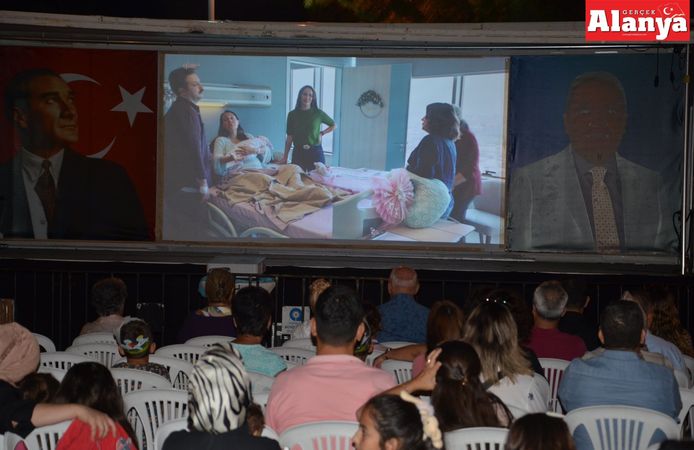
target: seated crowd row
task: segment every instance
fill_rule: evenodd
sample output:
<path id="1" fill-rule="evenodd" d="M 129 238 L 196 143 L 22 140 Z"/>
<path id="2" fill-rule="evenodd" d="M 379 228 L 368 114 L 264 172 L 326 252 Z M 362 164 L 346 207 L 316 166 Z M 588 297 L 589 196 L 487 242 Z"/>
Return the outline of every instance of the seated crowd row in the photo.
<path id="1" fill-rule="evenodd" d="M 680 370 L 688 377 L 681 353 L 674 344 L 655 339 L 647 330 L 653 309 L 646 293 L 634 292 L 604 307 L 597 333 L 584 324 L 575 327 L 575 335 L 558 330 L 560 321 L 566 312 L 569 295 L 559 282 L 543 282 L 535 292 L 532 311 L 534 325 L 524 318 L 525 302 L 505 292 L 493 292 L 469 304 L 467 315 L 451 301 L 439 301 L 429 310 L 414 300 L 419 285 L 414 270 L 402 266 L 392 271 L 389 283 L 390 301 L 368 315 L 353 289 L 320 281 L 312 286 L 312 319 L 296 331 L 299 338 L 308 329 L 316 344 L 316 355 L 302 366 L 287 370 L 283 359 L 260 344 L 271 323 L 272 299 L 262 288 L 248 287 L 233 294 L 233 276 L 224 270 L 212 270 L 208 276 L 206 290 L 210 305 L 190 320 L 203 330 L 206 318 L 229 318 L 234 326 L 235 341 L 213 347 L 195 365 L 189 381 L 190 403 L 189 431 L 177 433 L 166 441 L 164 449 L 173 450 L 202 445 L 212 449 L 243 444 L 249 448 L 278 448 L 275 441 L 251 437 L 245 411 L 253 403 L 248 371 L 276 376 L 269 395 L 264 420 L 278 435 L 296 425 L 327 420 L 359 420 L 360 426 L 352 441 L 357 449 L 383 448 L 396 449 L 442 447 L 441 433 L 468 427 L 515 427 L 507 442 L 507 449 L 533 449 L 525 441 L 536 434 L 529 429 L 566 431 L 564 422 L 554 427 L 552 418 L 542 414 L 550 408 L 551 392 L 538 358 L 571 359 L 559 387 L 559 399 L 565 412 L 592 405 L 624 405 L 648 408 L 677 418 L 682 406 L 675 371 Z M 65 377 L 56 397 L 60 405 L 24 400 L 20 382 L 39 365 L 27 331 L 15 324 L 4 325 L 0 356 L 1 432 L 27 433 L 33 427 L 77 417 L 103 437 L 116 419 L 131 438 L 118 393 L 89 403 L 82 397 L 64 395 L 66 381 L 88 386 L 100 377 L 92 367 Z M 149 329 L 141 320 L 121 320 L 115 334 L 129 367 L 161 372 L 146 356 L 155 349 Z M 377 337 L 382 341 L 398 340 L 422 343 L 385 351 L 375 362 L 375 366 L 387 359 L 413 360 L 413 379 L 397 386 L 392 374 L 366 364 L 356 354 L 363 356 L 372 350 Z M 573 438 L 547 437 L 554 445 L 541 448 L 573 448 Z M 592 448 L 587 436 L 578 432 L 574 437 L 578 450 Z M 263 416 L 255 408 L 250 415 L 256 433 L 262 430 Z M 430 395 L 429 403 L 414 396 L 421 394 Z M 602 346 L 587 352 L 597 338 Z M 225 298 L 226 305 L 215 304 L 215 298 Z M 105 413 L 100 415 L 83 404 Z"/>

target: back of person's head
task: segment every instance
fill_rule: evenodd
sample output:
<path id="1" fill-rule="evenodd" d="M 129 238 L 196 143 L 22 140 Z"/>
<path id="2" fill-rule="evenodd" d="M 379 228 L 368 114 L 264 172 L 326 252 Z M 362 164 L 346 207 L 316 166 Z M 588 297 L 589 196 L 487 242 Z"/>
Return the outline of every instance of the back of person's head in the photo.
<path id="1" fill-rule="evenodd" d="M 175 95 L 179 95 L 179 90 L 186 87 L 187 83 L 186 78 L 190 75 L 197 73 L 194 68 L 184 67 L 180 67 L 175 69 L 170 72 L 168 78 L 170 87 L 172 91 Z"/>
<path id="2" fill-rule="evenodd" d="M 454 140 L 458 138 L 459 134 L 459 122 L 452 105 L 447 103 L 433 103 L 428 105 L 426 109 L 427 127 L 427 131 L 431 134 Z"/>
<path id="3" fill-rule="evenodd" d="M 208 271 L 205 287 L 206 295 L 209 303 L 225 303 L 229 304 L 235 288 L 235 278 L 232 273 L 225 269 L 220 268 L 216 268 Z"/>
<path id="4" fill-rule="evenodd" d="M 564 313 L 568 299 L 568 295 L 562 286 L 560 282 L 552 280 L 543 282 L 535 289 L 533 297 L 533 303 L 535 310 L 538 315 L 546 320 L 553 321 L 558 321 Z"/>
<path id="5" fill-rule="evenodd" d="M 440 345 L 441 352 L 437 360 L 442 364 L 436 374 L 436 383 L 432 393 L 431 400 L 442 431 L 446 432 L 462 428 L 487 426 L 494 427 L 502 426 L 497 415 L 495 407 L 505 409 L 502 402 L 495 397 L 490 396 L 482 385 L 480 378 L 481 370 L 481 364 L 475 349 L 470 345 L 462 341 L 449 341 Z"/>
<path id="6" fill-rule="evenodd" d="M 26 376 L 36 371 L 39 364 L 40 347 L 36 339 L 30 331 L 14 321 L 10 323 L 0 325 L 0 379 L 8 382 L 11 384 L 16 384 Z"/>
<path id="7" fill-rule="evenodd" d="M 417 273 L 414 269 L 404 266 L 398 266 L 400 267 L 393 268 L 390 273 L 388 284 L 389 293 L 393 295 L 402 293 L 411 295 L 415 295 L 419 289 L 419 285 Z"/>
<path id="8" fill-rule="evenodd" d="M 315 305 L 318 298 L 322 292 L 326 289 L 331 286 L 331 283 L 327 280 L 323 278 L 320 278 L 315 280 L 310 284 L 309 289 L 309 305 L 312 311 L 315 310 Z"/>
<path id="9" fill-rule="evenodd" d="M 107 367 L 97 362 L 85 362 L 73 365 L 66 373 L 56 394 L 55 399 L 56 403 L 77 403 L 103 412 L 121 425 L 134 443 L 138 441 L 132 428 L 126 418 L 124 411 L 124 403 L 119 389 L 111 373 Z"/>
<path id="10" fill-rule="evenodd" d="M 416 405 L 395 395 L 378 395 L 368 400 L 358 412 L 360 427 L 353 439 L 354 449 L 359 450 L 365 450 L 372 447 L 367 446 L 365 440 L 365 434 L 376 432 L 379 437 L 379 448 L 383 450 L 387 449 L 392 450 L 432 450 L 434 446 L 430 438 L 425 435 L 421 415 Z M 371 419 L 375 430 L 363 429 L 364 422 L 368 422 L 367 417 Z"/>
<path id="11" fill-rule="evenodd" d="M 58 381 L 53 375 L 45 373 L 32 373 L 23 378 L 18 385 L 19 389 L 22 391 L 22 395 L 25 400 L 30 400 L 36 403 L 51 403 L 55 397 L 60 385 Z"/>
<path id="12" fill-rule="evenodd" d="M 543 413 L 526 414 L 515 421 L 509 431 L 506 442 L 505 450 L 575 450 L 576 448 L 572 437 L 565 421 L 557 417 L 553 417 Z"/>
<path id="13" fill-rule="evenodd" d="M 252 436 L 261 436 L 265 425 L 265 421 L 263 411 L 261 406 L 255 403 L 251 403 L 247 408 L 246 418 L 249 432 Z"/>
<path id="14" fill-rule="evenodd" d="M 568 296 L 567 309 L 582 309 L 584 306 L 589 295 L 588 286 L 585 281 L 578 279 L 570 279 L 562 281 L 562 285 Z"/>
<path id="15" fill-rule="evenodd" d="M 269 293 L 261 287 L 253 286 L 248 286 L 237 291 L 233 298 L 232 303 L 233 316 L 237 331 L 239 335 L 264 336 L 267 331 L 271 319 L 272 311 L 272 299 Z"/>
<path id="16" fill-rule="evenodd" d="M 364 317 L 364 312 L 357 294 L 352 288 L 337 285 L 326 289 L 319 297 L 316 303 L 315 317 L 317 338 L 324 344 L 338 346 L 348 344 L 354 341 L 359 327 Z"/>
<path id="17" fill-rule="evenodd" d="M 641 336 L 642 332 L 645 328 L 645 323 L 643 313 L 640 307 L 636 302 L 625 300 L 618 300 L 610 303 L 606 306 L 601 315 L 600 324 L 600 328 L 604 341 L 604 347 L 610 349 L 635 349 L 639 347 L 641 343 Z"/>
<path id="18" fill-rule="evenodd" d="M 131 358 L 140 358 L 153 352 L 156 347 L 154 343 L 151 328 L 144 320 L 132 317 L 126 317 L 114 333 L 114 337 L 124 356 Z"/>
<path id="19" fill-rule="evenodd" d="M 427 331 L 426 340 L 428 352 L 443 342 L 459 339 L 462 337 L 465 319 L 462 310 L 454 303 L 448 300 L 442 300 L 434 303 L 430 310 L 427 321 Z"/>
<path id="20" fill-rule="evenodd" d="M 92 288 L 92 304 L 98 316 L 106 316 L 114 314 L 122 314 L 127 296 L 127 289 L 125 283 L 119 278 L 112 277 L 99 280 Z"/>
<path id="21" fill-rule="evenodd" d="M 515 322 L 507 306 L 501 303 L 492 300 L 482 302 L 470 313 L 465 324 L 463 335 L 463 340 L 472 345 L 479 355 L 482 366 L 482 373 L 485 380 L 494 383 L 507 375 L 514 383 L 516 374 L 532 374 L 530 364 L 521 351 L 518 342 L 518 336 Z"/>
<path id="22" fill-rule="evenodd" d="M 246 421 L 247 409 L 252 402 L 250 380 L 240 357 L 231 345 L 216 344 L 203 354 L 195 364 L 191 373 L 188 386 L 189 396 L 189 414 L 188 423 L 189 429 L 215 434 L 225 433 L 237 429 Z"/>
<path id="23" fill-rule="evenodd" d="M 483 289 L 473 295 L 472 299 L 464 304 L 464 312 L 466 316 L 476 307 L 481 303 L 486 302 L 492 302 L 499 303 L 507 307 L 511 313 L 516 324 L 518 335 L 518 342 L 523 343 L 528 341 L 533 327 L 533 317 L 530 308 L 522 296 L 517 290 L 506 288 L 494 288 L 492 289 Z"/>
<path id="24" fill-rule="evenodd" d="M 360 341 L 355 344 L 354 355 L 355 356 L 365 361 L 368 355 L 372 353 L 374 348 L 373 339 L 381 329 L 381 316 L 379 310 L 375 305 L 368 303 L 362 303 L 362 307 L 365 312 L 364 321 L 365 331 Z"/>
<path id="25" fill-rule="evenodd" d="M 650 295 L 646 291 L 642 290 L 628 290 L 623 293 L 622 299 L 631 301 L 635 302 L 640 306 L 646 316 L 647 315 L 652 314 L 654 309 L 654 303 Z"/>

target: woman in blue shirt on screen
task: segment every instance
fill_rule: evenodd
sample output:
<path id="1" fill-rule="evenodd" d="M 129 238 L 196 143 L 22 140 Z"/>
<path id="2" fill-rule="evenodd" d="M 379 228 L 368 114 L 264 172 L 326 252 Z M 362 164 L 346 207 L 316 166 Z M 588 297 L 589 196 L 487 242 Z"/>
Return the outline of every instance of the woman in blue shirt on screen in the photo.
<path id="1" fill-rule="evenodd" d="M 452 105 L 445 103 L 432 103 L 427 106 L 425 115 L 422 119 L 422 129 L 428 133 L 413 151 L 408 159 L 406 170 L 424 178 L 433 179 L 438 179 L 444 183 L 451 193 L 452 192 L 455 175 L 456 161 L 456 150 L 454 141 L 459 137 L 459 122 L 456 116 Z M 450 204 L 442 217 L 447 218 L 453 207 L 453 199 L 451 194 Z"/>

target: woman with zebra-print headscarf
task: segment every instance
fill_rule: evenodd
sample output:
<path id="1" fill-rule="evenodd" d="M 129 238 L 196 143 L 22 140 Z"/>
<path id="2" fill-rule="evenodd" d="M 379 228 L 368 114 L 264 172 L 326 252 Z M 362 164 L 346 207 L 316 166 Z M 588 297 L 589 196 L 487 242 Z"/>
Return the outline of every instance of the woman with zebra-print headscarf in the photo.
<path id="1" fill-rule="evenodd" d="M 250 381 L 242 362 L 237 352 L 229 344 L 218 344 L 211 347 L 196 363 L 190 376 L 188 387 L 189 395 L 189 407 L 188 430 L 175 432 L 170 435 L 164 443 L 163 450 L 179 450 L 197 448 L 211 450 L 235 448 L 253 450 L 280 450 L 278 442 L 268 438 L 252 436 L 248 426 L 248 409 L 253 406 Z"/>

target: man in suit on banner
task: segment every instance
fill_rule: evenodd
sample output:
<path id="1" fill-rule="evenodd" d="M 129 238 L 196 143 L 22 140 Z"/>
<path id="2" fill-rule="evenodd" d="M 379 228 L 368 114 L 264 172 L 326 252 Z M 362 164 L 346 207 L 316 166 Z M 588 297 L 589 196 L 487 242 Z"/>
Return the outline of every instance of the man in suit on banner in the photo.
<path id="1" fill-rule="evenodd" d="M 656 251 L 671 250 L 673 239 L 672 228 L 664 217 L 660 177 L 658 173 L 626 159 L 617 153 L 626 128 L 627 118 L 626 96 L 619 80 L 612 74 L 605 72 L 593 72 L 580 75 L 572 82 L 564 115 L 564 127 L 571 143 L 561 151 L 513 171 L 511 175 L 509 229 L 510 247 L 515 250 L 581 250 L 602 253 L 617 253 L 627 251 Z"/>
<path id="2" fill-rule="evenodd" d="M 14 158 L 0 167 L 0 232 L 4 238 L 121 240 L 144 240 L 148 238 L 148 231 L 141 204 L 130 178 L 121 166 L 110 161 L 86 157 L 69 148 L 79 139 L 79 126 L 73 91 L 59 75 L 48 69 L 30 69 L 17 74 L 8 84 L 5 94 L 5 104 L 7 116 L 17 131 L 21 147 Z"/>

